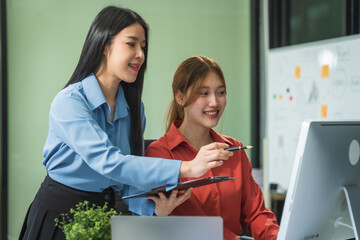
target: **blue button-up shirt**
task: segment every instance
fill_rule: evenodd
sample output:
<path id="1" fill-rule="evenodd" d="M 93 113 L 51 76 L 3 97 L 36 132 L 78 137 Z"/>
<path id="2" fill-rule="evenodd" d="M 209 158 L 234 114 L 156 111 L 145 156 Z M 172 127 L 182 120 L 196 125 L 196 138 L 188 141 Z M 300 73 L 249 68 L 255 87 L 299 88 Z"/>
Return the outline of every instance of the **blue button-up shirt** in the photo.
<path id="1" fill-rule="evenodd" d="M 45 144 L 43 152 L 44 157 L 43 162 L 50 177 L 56 181 L 73 188 L 93 192 L 100 192 L 109 187 L 113 188 L 120 196 L 133 194 L 165 185 L 170 189 L 177 185 L 181 162 L 157 158 L 142 157 L 130 155 L 130 129 L 131 121 L 129 109 L 120 83 L 116 99 L 116 105 L 113 122 L 109 120 L 110 109 L 95 76 L 91 74 L 82 81 L 69 86 L 58 93 L 52 103 L 49 116 L 49 132 Z M 153 202 L 144 198 L 128 199 L 129 210 L 141 215 L 152 215 L 154 210 Z M 142 122 L 145 127 L 144 107 L 142 103 Z"/>

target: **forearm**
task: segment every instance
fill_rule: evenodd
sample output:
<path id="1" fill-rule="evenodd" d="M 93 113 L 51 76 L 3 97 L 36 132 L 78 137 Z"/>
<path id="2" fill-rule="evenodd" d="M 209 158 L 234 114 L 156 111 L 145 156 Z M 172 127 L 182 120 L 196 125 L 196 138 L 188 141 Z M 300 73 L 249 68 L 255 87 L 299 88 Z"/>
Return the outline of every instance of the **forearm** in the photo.
<path id="1" fill-rule="evenodd" d="M 190 177 L 192 177 L 192 165 L 191 167 L 192 162 L 190 161 L 182 161 L 181 164 L 180 169 L 179 178 Z"/>

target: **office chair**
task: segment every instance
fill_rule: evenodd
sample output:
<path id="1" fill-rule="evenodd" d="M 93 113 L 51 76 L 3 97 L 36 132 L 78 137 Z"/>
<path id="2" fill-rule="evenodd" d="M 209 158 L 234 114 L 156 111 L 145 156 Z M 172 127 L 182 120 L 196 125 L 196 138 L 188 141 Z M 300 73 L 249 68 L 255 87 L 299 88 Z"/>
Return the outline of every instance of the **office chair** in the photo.
<path id="1" fill-rule="evenodd" d="M 146 139 L 145 138 L 144 143 L 145 151 L 149 145 L 154 141 L 158 140 L 156 139 Z"/>

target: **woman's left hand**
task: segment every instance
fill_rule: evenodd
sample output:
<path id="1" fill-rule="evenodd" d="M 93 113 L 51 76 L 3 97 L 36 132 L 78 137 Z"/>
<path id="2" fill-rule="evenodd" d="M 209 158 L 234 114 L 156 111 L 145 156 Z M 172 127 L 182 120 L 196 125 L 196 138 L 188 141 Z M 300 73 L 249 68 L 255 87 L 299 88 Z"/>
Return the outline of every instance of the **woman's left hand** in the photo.
<path id="1" fill-rule="evenodd" d="M 158 216 L 166 216 L 170 214 L 174 209 L 185 201 L 191 196 L 192 188 L 189 188 L 182 194 L 178 196 L 178 190 L 173 190 L 169 198 L 166 197 L 164 193 L 160 192 L 158 193 L 159 197 L 151 196 L 147 197 L 147 199 L 150 199 L 154 201 L 156 205 L 155 210 L 155 214 Z"/>

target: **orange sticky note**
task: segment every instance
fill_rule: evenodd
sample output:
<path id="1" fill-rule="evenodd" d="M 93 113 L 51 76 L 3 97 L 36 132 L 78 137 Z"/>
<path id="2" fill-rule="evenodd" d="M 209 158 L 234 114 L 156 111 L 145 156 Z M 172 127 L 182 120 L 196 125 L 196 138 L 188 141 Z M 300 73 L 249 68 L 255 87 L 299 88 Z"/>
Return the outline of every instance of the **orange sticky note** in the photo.
<path id="1" fill-rule="evenodd" d="M 321 117 L 326 118 L 327 116 L 327 105 L 321 105 Z"/>
<path id="2" fill-rule="evenodd" d="M 329 65 L 323 65 L 322 68 L 321 73 L 321 77 L 325 78 L 329 77 Z"/>
<path id="3" fill-rule="evenodd" d="M 301 67 L 300 66 L 296 66 L 295 69 L 295 78 L 300 78 L 301 76 Z"/>

